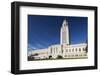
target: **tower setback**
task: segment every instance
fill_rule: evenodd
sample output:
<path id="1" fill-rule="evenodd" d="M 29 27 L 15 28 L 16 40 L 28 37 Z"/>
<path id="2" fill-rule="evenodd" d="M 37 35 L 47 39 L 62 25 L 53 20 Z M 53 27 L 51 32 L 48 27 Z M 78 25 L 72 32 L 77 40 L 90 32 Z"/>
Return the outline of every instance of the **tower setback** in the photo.
<path id="1" fill-rule="evenodd" d="M 65 18 L 64 20 L 61 27 L 60 34 L 60 44 L 65 44 L 69 45 L 69 31 L 68 20 L 67 22 Z"/>

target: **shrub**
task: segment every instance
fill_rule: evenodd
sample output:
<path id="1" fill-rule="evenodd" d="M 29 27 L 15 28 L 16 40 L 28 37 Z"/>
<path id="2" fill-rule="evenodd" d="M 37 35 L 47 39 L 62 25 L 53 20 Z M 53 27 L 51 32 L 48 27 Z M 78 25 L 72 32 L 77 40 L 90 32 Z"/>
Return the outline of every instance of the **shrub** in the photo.
<path id="1" fill-rule="evenodd" d="M 60 54 L 59 56 L 58 54 L 57 59 L 62 59 L 63 58 Z"/>

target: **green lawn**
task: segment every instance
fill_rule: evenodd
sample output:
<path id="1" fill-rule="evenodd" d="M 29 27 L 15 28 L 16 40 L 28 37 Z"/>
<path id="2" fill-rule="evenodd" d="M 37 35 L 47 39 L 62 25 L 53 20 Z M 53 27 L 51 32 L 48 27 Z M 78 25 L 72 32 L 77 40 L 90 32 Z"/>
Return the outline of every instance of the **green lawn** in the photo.
<path id="1" fill-rule="evenodd" d="M 84 57 L 80 58 L 67 58 L 55 59 L 32 59 L 28 61 L 38 61 L 49 60 L 64 60 L 75 59 L 87 59 L 89 57 Z"/>

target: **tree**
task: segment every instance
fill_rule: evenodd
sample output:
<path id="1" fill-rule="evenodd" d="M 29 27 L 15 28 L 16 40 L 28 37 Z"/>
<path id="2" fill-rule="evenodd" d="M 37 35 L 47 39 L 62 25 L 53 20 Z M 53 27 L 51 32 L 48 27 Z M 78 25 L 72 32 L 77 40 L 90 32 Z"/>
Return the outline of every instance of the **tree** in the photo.
<path id="1" fill-rule="evenodd" d="M 59 56 L 58 54 L 57 59 L 62 59 L 63 58 L 60 54 Z"/>
<path id="2" fill-rule="evenodd" d="M 52 59 L 52 56 L 50 54 L 49 59 Z"/>

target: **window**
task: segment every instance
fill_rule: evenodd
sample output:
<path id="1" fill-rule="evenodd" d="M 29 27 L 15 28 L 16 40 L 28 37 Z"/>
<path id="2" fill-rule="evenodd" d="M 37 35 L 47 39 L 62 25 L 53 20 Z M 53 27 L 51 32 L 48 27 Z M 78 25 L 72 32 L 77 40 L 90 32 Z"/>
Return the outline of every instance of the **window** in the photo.
<path id="1" fill-rule="evenodd" d="M 76 50 L 77 52 L 77 47 Z"/>
<path id="2" fill-rule="evenodd" d="M 67 48 L 66 51 L 67 52 L 68 52 Z"/>
<path id="3" fill-rule="evenodd" d="M 69 52 L 71 52 L 71 49 L 69 49 Z"/>
<path id="4" fill-rule="evenodd" d="M 71 50 L 74 52 L 74 49 Z"/>
<path id="5" fill-rule="evenodd" d="M 64 56 L 67 57 L 67 55 Z"/>
<path id="6" fill-rule="evenodd" d="M 63 54 L 63 49 L 62 52 Z"/>
<path id="7" fill-rule="evenodd" d="M 70 57 L 70 55 L 67 56 Z"/>
<path id="8" fill-rule="evenodd" d="M 87 54 L 84 54 L 84 56 L 87 56 Z"/>
<path id="9" fill-rule="evenodd" d="M 57 51 L 57 46 L 56 49 Z"/>
<path id="10" fill-rule="evenodd" d="M 74 56 L 79 56 L 77 54 Z"/>
<path id="11" fill-rule="evenodd" d="M 85 51 L 85 48 L 83 48 L 83 51 Z"/>
<path id="12" fill-rule="evenodd" d="M 55 50 L 55 48 L 52 49 Z"/>
<path id="13" fill-rule="evenodd" d="M 79 48 L 79 51 L 81 51 L 81 48 Z"/>
<path id="14" fill-rule="evenodd" d="M 52 47 L 51 49 L 51 55 L 52 53 Z"/>

